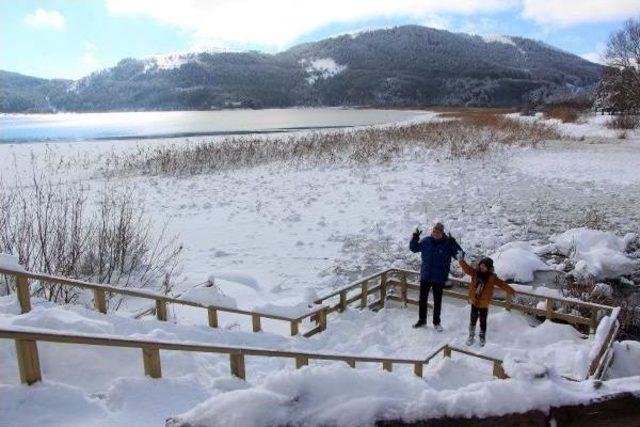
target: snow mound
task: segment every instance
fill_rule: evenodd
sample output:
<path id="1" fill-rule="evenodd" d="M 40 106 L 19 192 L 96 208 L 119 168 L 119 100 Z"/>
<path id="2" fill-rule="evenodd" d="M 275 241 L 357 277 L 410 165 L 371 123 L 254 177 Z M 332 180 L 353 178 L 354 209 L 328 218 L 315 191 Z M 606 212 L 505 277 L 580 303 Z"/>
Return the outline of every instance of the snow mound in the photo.
<path id="1" fill-rule="evenodd" d="M 613 343 L 614 356 L 610 367 L 607 373 L 609 378 L 617 378 L 640 375 L 640 364 L 637 362 L 640 361 L 640 342 L 636 341 L 622 341 Z"/>
<path id="2" fill-rule="evenodd" d="M 508 243 L 502 246 L 491 256 L 494 260 L 494 266 L 497 275 L 505 280 L 513 280 L 524 283 L 534 281 L 534 271 L 547 270 L 551 268 L 541 260 L 534 252 L 534 250 L 528 242 L 519 242 L 517 241 Z"/>
<path id="3" fill-rule="evenodd" d="M 284 305 L 269 303 L 262 305 L 254 306 L 253 310 L 262 313 L 293 318 L 297 318 L 307 314 L 310 310 L 320 308 L 322 305 L 318 305 L 312 308 L 311 309 L 310 304 L 304 302 L 299 304 L 291 305 Z"/>
<path id="4" fill-rule="evenodd" d="M 580 277 L 592 276 L 598 279 L 616 278 L 634 271 L 638 266 L 638 262 L 628 258 L 624 253 L 631 237 L 621 238 L 612 233 L 584 228 L 576 228 L 551 237 L 558 251 L 575 261 L 574 274 Z"/>
<path id="5" fill-rule="evenodd" d="M 235 299 L 229 296 L 223 294 L 217 286 L 199 286 L 190 289 L 181 295 L 180 299 L 188 300 L 200 303 L 201 304 L 209 306 L 210 305 L 231 308 L 237 308 L 237 303 Z"/>
<path id="6" fill-rule="evenodd" d="M 549 376 L 549 370 L 546 366 L 527 360 L 521 360 L 510 355 L 508 355 L 503 362 L 503 367 L 507 375 L 511 378 L 521 380 L 532 381 L 538 379 L 544 378 Z"/>
<path id="7" fill-rule="evenodd" d="M 534 409 L 544 410 L 552 406 L 583 403 L 603 395 L 638 389 L 637 379 L 612 380 L 596 391 L 591 383 L 572 383 L 556 376 L 544 375 L 541 367 L 514 362 L 518 376 L 526 379 L 513 378 L 506 381 L 487 380 L 454 390 L 440 390 L 432 388 L 428 381 L 409 375 L 381 373 L 379 369 L 353 369 L 337 365 L 329 367 L 306 367 L 301 370 L 275 373 L 266 378 L 263 383 L 249 389 L 220 393 L 183 414 L 168 420 L 166 427 L 243 425 L 249 427 L 271 425 L 293 425 L 372 426 L 381 421 L 401 420 L 407 422 L 446 417 L 483 417 L 525 412 Z M 538 377 L 534 382 L 530 377 Z"/>
<path id="8" fill-rule="evenodd" d="M 10 254 L 0 253 L 0 268 L 7 270 L 10 270 L 20 272 L 24 272 L 25 270 L 23 266 L 19 264 L 18 258 Z"/>

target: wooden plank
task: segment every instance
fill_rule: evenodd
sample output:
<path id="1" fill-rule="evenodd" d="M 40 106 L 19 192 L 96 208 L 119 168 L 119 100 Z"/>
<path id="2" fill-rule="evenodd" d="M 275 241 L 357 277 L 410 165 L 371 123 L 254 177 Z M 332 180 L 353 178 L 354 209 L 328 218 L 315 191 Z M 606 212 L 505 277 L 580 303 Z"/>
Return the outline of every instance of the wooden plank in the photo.
<path id="1" fill-rule="evenodd" d="M 401 287 L 401 297 L 405 307 L 407 306 L 408 293 L 407 284 L 407 273 L 405 272 L 401 272 L 401 281 L 400 279 Z"/>
<path id="2" fill-rule="evenodd" d="M 363 309 L 367 307 L 368 287 L 368 282 L 366 281 L 361 284 L 361 293 L 360 297 L 361 299 L 360 308 Z"/>
<path id="3" fill-rule="evenodd" d="M 163 321 L 167 321 L 168 316 L 167 315 L 167 309 L 166 302 L 163 300 L 156 300 L 156 315 L 158 320 Z"/>
<path id="4" fill-rule="evenodd" d="M 382 366 L 383 366 L 383 370 L 390 372 L 392 372 L 393 366 L 392 362 L 390 361 L 383 361 Z"/>
<path id="5" fill-rule="evenodd" d="M 296 369 L 299 369 L 303 367 L 303 366 L 307 366 L 309 362 L 309 358 L 305 356 L 297 356 L 295 357 L 296 365 Z"/>
<path id="6" fill-rule="evenodd" d="M 507 293 L 506 296 L 505 303 L 505 307 L 504 307 L 506 311 L 511 311 L 511 303 L 512 297 L 510 293 Z"/>
<path id="7" fill-rule="evenodd" d="M 320 331 L 322 331 L 326 330 L 327 326 L 327 308 L 323 309 L 319 312 L 318 323 L 318 327 Z"/>
<path id="8" fill-rule="evenodd" d="M 290 323 L 290 332 L 291 336 L 295 336 L 299 334 L 299 321 L 297 320 L 292 320 Z"/>
<path id="9" fill-rule="evenodd" d="M 598 324 L 598 309 L 594 308 L 591 309 L 590 323 L 589 328 L 590 326 L 590 331 L 593 335 L 596 332 Z"/>
<path id="10" fill-rule="evenodd" d="M 208 307 L 208 322 L 210 327 L 213 328 L 218 328 L 219 323 L 218 320 L 218 316 L 217 309 L 213 307 Z"/>
<path id="11" fill-rule="evenodd" d="M 152 378 L 162 378 L 161 368 L 160 353 L 158 347 L 148 346 L 142 347 L 143 359 L 144 371 L 146 375 Z"/>
<path id="12" fill-rule="evenodd" d="M 236 353 L 232 353 L 229 355 L 230 359 L 230 370 L 232 375 L 236 377 L 241 379 L 246 380 L 244 355 L 241 351 Z"/>
<path id="13" fill-rule="evenodd" d="M 384 307 L 385 302 L 387 294 L 387 273 L 385 272 L 381 274 L 380 279 L 380 301 L 381 307 Z"/>
<path id="14" fill-rule="evenodd" d="M 29 280 L 26 275 L 21 274 L 16 276 L 17 280 L 17 295 L 20 307 L 23 314 L 31 311 L 30 295 Z"/>
<path id="15" fill-rule="evenodd" d="M 554 312 L 553 308 L 554 308 L 553 304 L 553 300 L 549 298 L 547 298 L 546 301 L 546 310 L 545 317 L 548 319 L 553 319 L 554 317 Z"/>
<path id="16" fill-rule="evenodd" d="M 414 374 L 419 377 L 422 377 L 423 375 L 423 363 L 419 362 L 415 363 L 414 364 Z"/>
<path id="17" fill-rule="evenodd" d="M 504 379 L 508 378 L 504 370 L 502 362 L 497 360 L 493 362 L 493 376 L 494 376 L 500 379 Z"/>
<path id="18" fill-rule="evenodd" d="M 347 292 L 348 291 L 344 290 L 340 292 L 339 297 L 340 298 L 339 307 L 338 311 L 341 312 L 345 311 L 347 306 Z"/>
<path id="19" fill-rule="evenodd" d="M 15 344 L 20 378 L 22 383 L 30 385 L 34 383 L 42 380 L 42 376 L 40 366 L 37 346 L 36 341 L 31 339 L 16 339 Z"/>
<path id="20" fill-rule="evenodd" d="M 252 328 L 253 332 L 260 332 L 261 330 L 261 318 L 259 314 L 255 314 L 255 313 L 251 315 L 252 319 Z"/>
<path id="21" fill-rule="evenodd" d="M 99 289 L 95 289 L 93 290 L 94 298 L 94 305 L 95 309 L 101 313 L 106 314 L 107 312 L 106 294 L 104 290 Z"/>
<path id="22" fill-rule="evenodd" d="M 450 347 L 447 345 L 445 345 L 443 349 L 443 353 L 444 357 L 451 357 L 451 347 Z"/>

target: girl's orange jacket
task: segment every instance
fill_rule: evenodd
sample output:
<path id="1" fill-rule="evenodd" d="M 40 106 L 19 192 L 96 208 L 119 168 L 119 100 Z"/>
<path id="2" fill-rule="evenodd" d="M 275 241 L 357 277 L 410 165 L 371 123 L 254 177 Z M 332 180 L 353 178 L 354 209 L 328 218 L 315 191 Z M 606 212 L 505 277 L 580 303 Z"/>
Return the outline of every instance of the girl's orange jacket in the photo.
<path id="1" fill-rule="evenodd" d="M 515 290 L 505 282 L 498 277 L 495 273 L 492 273 L 487 280 L 481 295 L 476 298 L 477 275 L 477 271 L 462 259 L 459 263 L 463 271 L 471 277 L 471 282 L 469 286 L 469 295 L 468 293 L 469 302 L 479 308 L 487 308 L 490 304 L 492 298 L 494 285 L 498 287 L 511 294 L 515 292 Z"/>

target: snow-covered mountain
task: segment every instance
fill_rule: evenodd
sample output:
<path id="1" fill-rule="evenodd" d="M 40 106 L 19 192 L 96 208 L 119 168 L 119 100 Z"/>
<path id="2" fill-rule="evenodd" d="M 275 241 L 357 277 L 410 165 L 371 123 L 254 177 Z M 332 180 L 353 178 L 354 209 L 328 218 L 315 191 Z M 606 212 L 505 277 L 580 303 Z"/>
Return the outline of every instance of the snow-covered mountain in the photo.
<path id="1" fill-rule="evenodd" d="M 209 109 L 229 106 L 258 107 L 282 107 L 300 105 L 369 105 L 380 106 L 403 105 L 518 105 L 527 97 L 569 96 L 590 89 L 599 77 L 601 66 L 537 41 L 518 37 L 469 35 L 417 26 L 405 26 L 336 37 L 296 46 L 278 54 L 266 54 L 255 52 L 211 52 L 181 53 L 141 59 L 124 59 L 115 66 L 92 74 L 74 82 L 68 81 L 63 85 L 40 79 L 32 85 L 15 85 L 16 74 L 0 73 L 2 95 L 0 106 L 1 111 L 22 111 L 52 109 L 82 111 L 127 110 Z"/>

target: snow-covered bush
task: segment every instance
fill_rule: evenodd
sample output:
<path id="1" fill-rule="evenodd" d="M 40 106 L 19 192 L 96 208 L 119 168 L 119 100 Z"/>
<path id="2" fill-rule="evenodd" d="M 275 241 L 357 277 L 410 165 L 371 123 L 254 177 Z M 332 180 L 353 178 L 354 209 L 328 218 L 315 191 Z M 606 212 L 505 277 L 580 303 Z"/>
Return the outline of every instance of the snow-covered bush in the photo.
<path id="1" fill-rule="evenodd" d="M 88 199 L 89 191 L 81 185 L 58 185 L 43 178 L 34 178 L 30 186 L 20 186 L 10 189 L 0 184 L 0 252 L 13 254 L 26 270 L 106 283 L 117 284 L 124 287 L 150 287 L 167 292 L 170 287 L 170 276 L 176 265 L 181 248 L 174 239 L 167 238 L 163 228 L 156 236 L 144 212 L 144 208 L 124 191 L 113 188 L 105 189 L 93 200 Z M 42 285 L 31 289 L 50 301 L 78 302 L 81 294 L 78 289 L 59 285 Z M 110 307 L 116 309 L 120 306 L 122 298 L 111 301 Z M 5 281 L 6 290 L 11 290 L 12 283 Z"/>

